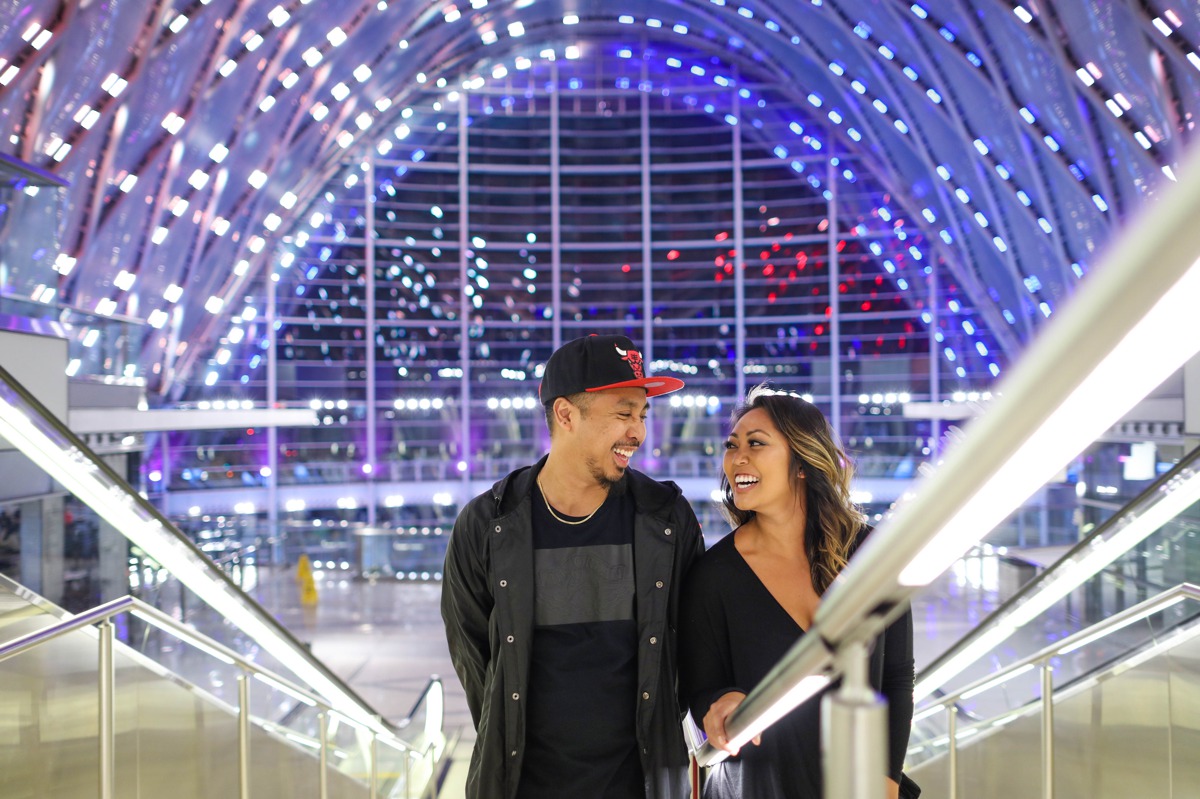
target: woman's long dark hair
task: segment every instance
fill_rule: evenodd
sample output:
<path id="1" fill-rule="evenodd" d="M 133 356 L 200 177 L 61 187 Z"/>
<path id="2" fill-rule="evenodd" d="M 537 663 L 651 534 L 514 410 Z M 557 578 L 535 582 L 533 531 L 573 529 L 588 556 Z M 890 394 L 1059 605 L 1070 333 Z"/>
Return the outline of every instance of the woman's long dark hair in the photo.
<path id="1" fill-rule="evenodd" d="M 818 594 L 823 594 L 847 563 L 856 539 L 864 523 L 862 512 L 851 502 L 850 491 L 853 468 L 836 435 L 819 409 L 796 394 L 775 390 L 762 383 L 747 394 L 746 401 L 733 412 L 730 424 L 731 429 L 748 411 L 759 409 L 766 411 L 787 442 L 791 454 L 789 469 L 794 481 L 802 469 L 805 476 L 802 486 L 806 492 L 807 516 L 805 527 L 805 548 L 810 564 L 813 585 Z M 754 517 L 754 512 L 739 510 L 734 502 L 732 488 L 723 472 L 721 482 L 723 514 L 735 526 L 741 526 Z"/>

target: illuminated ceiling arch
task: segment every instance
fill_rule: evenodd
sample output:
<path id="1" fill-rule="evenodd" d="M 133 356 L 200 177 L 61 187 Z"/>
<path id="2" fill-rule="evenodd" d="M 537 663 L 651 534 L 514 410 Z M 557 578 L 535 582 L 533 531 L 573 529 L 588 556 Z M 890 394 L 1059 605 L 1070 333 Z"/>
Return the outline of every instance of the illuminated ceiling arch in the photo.
<path id="1" fill-rule="evenodd" d="M 3 294 L 165 331 L 145 338 L 142 365 L 189 341 L 194 355 L 223 331 L 223 315 L 270 256 L 277 241 L 298 226 L 350 151 L 364 150 L 402 123 L 406 100 L 427 80 L 493 80 L 494 68 L 571 47 L 602 41 L 709 51 L 792 92 L 797 119 L 819 118 L 838 131 L 837 145 L 855 153 L 942 251 L 942 258 L 985 317 L 990 334 L 1012 358 L 1071 292 L 1119 221 L 1144 204 L 1181 159 L 1200 103 L 1200 12 L 1157 1 L 1021 3 L 980 0 L 932 4 L 827 0 L 808 2 L 482 0 L 324 3 L 296 0 L 130 0 L 108 3 L 4 0 L 0 6 L 0 150 L 71 181 L 65 207 L 24 209 L 16 204 L 0 218 L 6 236 L 58 239 L 61 254 L 30 246 L 28 262 L 6 264 Z"/>

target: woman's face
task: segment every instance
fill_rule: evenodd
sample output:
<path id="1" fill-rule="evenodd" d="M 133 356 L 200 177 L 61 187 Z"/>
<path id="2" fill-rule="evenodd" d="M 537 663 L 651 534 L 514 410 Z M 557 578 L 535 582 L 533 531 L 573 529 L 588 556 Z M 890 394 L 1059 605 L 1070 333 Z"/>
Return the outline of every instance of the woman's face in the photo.
<path id="1" fill-rule="evenodd" d="M 791 469 L 791 454 L 788 444 L 766 411 L 759 407 L 748 412 L 739 419 L 727 438 L 723 460 L 724 473 L 732 489 L 734 502 L 738 510 L 760 512 L 774 508 L 784 511 L 790 510 L 797 502 L 796 484 Z"/>

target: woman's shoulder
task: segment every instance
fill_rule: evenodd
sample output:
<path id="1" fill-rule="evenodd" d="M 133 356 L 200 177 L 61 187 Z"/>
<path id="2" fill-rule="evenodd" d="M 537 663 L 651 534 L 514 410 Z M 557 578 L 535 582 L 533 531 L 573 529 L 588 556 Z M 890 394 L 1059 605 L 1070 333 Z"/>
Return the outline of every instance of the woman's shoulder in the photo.
<path id="1" fill-rule="evenodd" d="M 694 578 L 720 577 L 726 574 L 736 563 L 736 559 L 740 557 L 734 544 L 736 529 L 726 534 L 704 552 L 696 561 L 689 572 L 689 579 Z"/>

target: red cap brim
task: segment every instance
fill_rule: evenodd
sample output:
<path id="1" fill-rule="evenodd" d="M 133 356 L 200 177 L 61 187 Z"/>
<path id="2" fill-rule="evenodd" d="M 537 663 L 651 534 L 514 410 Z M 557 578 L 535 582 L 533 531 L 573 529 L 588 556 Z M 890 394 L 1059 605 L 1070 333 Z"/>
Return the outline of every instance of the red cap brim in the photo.
<path id="1" fill-rule="evenodd" d="M 630 387 L 643 388 L 647 390 L 647 397 L 653 397 L 673 392 L 684 387 L 684 382 L 677 378 L 665 376 L 655 376 L 647 378 L 642 378 L 585 389 L 589 392 L 595 392 L 610 389 Z"/>

